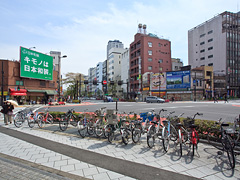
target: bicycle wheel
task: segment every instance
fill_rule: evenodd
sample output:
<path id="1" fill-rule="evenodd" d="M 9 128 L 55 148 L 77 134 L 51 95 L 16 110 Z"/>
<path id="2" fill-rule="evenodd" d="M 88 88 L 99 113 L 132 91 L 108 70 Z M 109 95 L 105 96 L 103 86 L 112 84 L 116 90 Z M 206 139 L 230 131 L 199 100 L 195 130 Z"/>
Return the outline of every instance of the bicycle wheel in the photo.
<path id="1" fill-rule="evenodd" d="M 162 140 L 164 151 L 167 152 L 169 148 L 169 141 L 170 139 L 169 138 L 168 131 L 166 127 L 163 127 L 162 132 Z"/>
<path id="2" fill-rule="evenodd" d="M 132 131 L 132 140 L 134 143 L 138 143 L 140 139 L 141 135 L 141 130 L 139 129 L 133 128 Z"/>
<path id="3" fill-rule="evenodd" d="M 149 128 L 149 131 L 147 135 L 147 144 L 149 148 L 152 148 L 154 146 L 155 140 L 155 135 L 156 131 L 155 127 L 151 125 Z"/>
<path id="4" fill-rule="evenodd" d="M 47 117 L 47 122 L 51 124 L 53 124 L 54 120 L 53 116 L 50 114 L 48 114 Z"/>
<path id="5" fill-rule="evenodd" d="M 77 124 L 78 128 L 78 132 L 79 134 L 82 138 L 86 137 L 87 131 L 87 129 L 86 124 L 85 126 L 83 119 L 82 121 L 78 121 L 78 126 Z"/>
<path id="6" fill-rule="evenodd" d="M 184 143 L 188 141 L 188 132 L 185 128 L 181 127 L 181 135 L 182 143 Z"/>
<path id="7" fill-rule="evenodd" d="M 59 127 L 61 131 L 65 131 L 68 127 L 69 121 L 67 117 L 66 116 L 62 116 L 59 122 Z"/>
<path id="8" fill-rule="evenodd" d="M 95 129 L 94 127 L 94 132 L 97 137 L 101 137 L 102 136 L 104 132 L 103 133 L 104 130 L 102 126 L 98 125 L 96 125 Z"/>
<path id="9" fill-rule="evenodd" d="M 108 134 L 108 139 L 109 143 L 112 143 L 113 140 L 115 135 L 114 136 L 114 131 L 110 131 Z"/>
<path id="10" fill-rule="evenodd" d="M 182 145 L 184 136 L 183 138 L 181 129 L 178 129 L 178 138 L 176 146 L 176 150 L 179 154 L 180 157 L 182 157 Z"/>
<path id="11" fill-rule="evenodd" d="M 43 115 L 39 115 L 38 118 L 38 122 L 37 120 L 39 128 L 43 128 L 45 125 L 44 116 Z"/>
<path id="12" fill-rule="evenodd" d="M 209 130 L 208 132 L 207 139 L 209 144 L 218 149 L 222 151 L 223 151 L 223 146 L 221 142 L 221 138 L 222 140 L 220 130 L 216 128 L 213 129 Z"/>
<path id="13" fill-rule="evenodd" d="M 30 115 L 32 116 L 29 116 L 27 120 L 28 124 L 29 127 L 32 128 L 35 126 L 35 122 L 34 115 Z"/>
<path id="14" fill-rule="evenodd" d="M 103 134 L 105 138 L 108 138 L 109 130 L 108 132 L 109 125 L 105 125 L 103 129 Z"/>
<path id="15" fill-rule="evenodd" d="M 130 134 L 128 130 L 126 129 L 121 130 L 122 132 L 122 141 L 126 146 L 128 143 L 130 138 Z"/>
<path id="16" fill-rule="evenodd" d="M 171 142 L 172 141 L 176 141 L 178 138 L 178 133 L 175 127 L 171 124 L 170 129 L 171 136 L 170 137 Z"/>
<path id="17" fill-rule="evenodd" d="M 87 126 L 87 132 L 89 135 L 93 135 L 94 134 L 94 130 L 93 123 L 91 121 Z"/>
<path id="18" fill-rule="evenodd" d="M 21 127 L 24 121 L 25 121 L 23 113 L 19 112 L 20 113 L 15 114 L 14 119 L 14 124 L 17 128 Z"/>
<path id="19" fill-rule="evenodd" d="M 229 136 L 230 135 L 226 135 L 224 139 L 223 140 L 224 144 L 224 148 L 227 153 L 228 158 L 229 162 L 231 168 L 234 169 L 235 167 L 235 157 L 232 144 L 231 140 Z"/>

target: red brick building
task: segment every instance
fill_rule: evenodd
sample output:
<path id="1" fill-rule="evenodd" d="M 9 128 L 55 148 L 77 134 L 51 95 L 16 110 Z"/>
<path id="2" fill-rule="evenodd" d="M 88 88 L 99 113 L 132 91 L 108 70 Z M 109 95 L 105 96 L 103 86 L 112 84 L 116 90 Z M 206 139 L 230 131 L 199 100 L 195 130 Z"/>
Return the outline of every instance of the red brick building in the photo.
<path id="1" fill-rule="evenodd" d="M 160 73 L 170 71 L 172 71 L 171 54 L 171 44 L 170 40 L 162 39 L 151 33 L 147 34 L 144 31 L 142 34 L 140 29 L 140 33 L 135 34 L 134 40 L 130 45 L 130 62 L 129 66 L 130 82 L 130 88 L 131 94 L 135 94 L 133 95 L 139 94 L 142 89 L 141 82 L 141 75 L 142 75 L 147 72 Z"/>
<path id="2" fill-rule="evenodd" d="M 58 72 L 57 71 L 53 71 L 53 80 L 51 81 L 36 79 L 26 78 L 20 77 L 20 62 L 18 61 L 0 60 L 0 80 L 1 88 L 3 86 L 4 98 L 4 99 L 9 98 L 16 99 L 20 104 L 23 103 L 27 103 L 30 101 L 34 101 L 37 103 L 41 103 L 44 99 L 55 98 L 57 94 L 56 90 L 58 86 L 57 81 L 58 76 Z M 4 73 L 3 78 L 3 84 L 2 83 L 2 69 Z M 3 70 L 2 67 L 2 62 L 3 64 Z"/>

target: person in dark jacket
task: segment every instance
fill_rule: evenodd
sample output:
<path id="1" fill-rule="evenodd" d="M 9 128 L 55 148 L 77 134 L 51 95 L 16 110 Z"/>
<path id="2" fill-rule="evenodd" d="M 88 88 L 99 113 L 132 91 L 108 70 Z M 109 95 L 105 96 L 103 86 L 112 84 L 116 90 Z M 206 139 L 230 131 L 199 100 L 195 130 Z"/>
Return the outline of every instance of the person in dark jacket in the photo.
<path id="1" fill-rule="evenodd" d="M 7 116 L 8 109 L 7 106 L 7 102 L 6 101 L 4 102 L 3 103 L 1 111 L 3 113 L 4 117 L 4 121 L 5 125 L 8 125 Z"/>
<path id="2" fill-rule="evenodd" d="M 5 104 L 3 106 L 4 119 L 5 125 L 9 125 L 8 124 L 9 121 L 11 125 L 12 122 L 12 119 L 14 106 L 9 102 L 5 102 Z"/>

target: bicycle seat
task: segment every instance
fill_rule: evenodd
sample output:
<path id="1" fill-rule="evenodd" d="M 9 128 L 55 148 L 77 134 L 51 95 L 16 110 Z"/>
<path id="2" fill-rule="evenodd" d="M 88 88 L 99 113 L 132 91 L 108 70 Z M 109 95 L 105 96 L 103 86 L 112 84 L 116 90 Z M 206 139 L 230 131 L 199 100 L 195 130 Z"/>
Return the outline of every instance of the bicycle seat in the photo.
<path id="1" fill-rule="evenodd" d="M 169 122 L 167 121 L 169 120 L 163 120 L 162 123 L 164 123 L 164 124 Z"/>
<path id="2" fill-rule="evenodd" d="M 223 123 L 220 125 L 225 127 L 230 125 L 226 123 Z"/>
<path id="3" fill-rule="evenodd" d="M 184 126 L 180 123 L 177 123 L 176 126 L 177 127 L 181 127 Z"/>
<path id="4" fill-rule="evenodd" d="M 151 121 L 152 124 L 157 124 L 159 123 L 155 121 Z"/>
<path id="5" fill-rule="evenodd" d="M 192 128 L 196 128 L 198 126 L 194 124 L 192 124 L 188 127 Z"/>

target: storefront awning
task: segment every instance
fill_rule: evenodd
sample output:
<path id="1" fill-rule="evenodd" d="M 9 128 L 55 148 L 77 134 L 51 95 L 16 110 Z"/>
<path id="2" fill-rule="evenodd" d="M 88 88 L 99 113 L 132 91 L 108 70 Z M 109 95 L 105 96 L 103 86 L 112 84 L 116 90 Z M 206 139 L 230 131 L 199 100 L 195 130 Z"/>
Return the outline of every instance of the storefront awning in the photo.
<path id="1" fill-rule="evenodd" d="M 29 89 L 28 92 L 39 93 L 46 93 L 48 95 L 57 95 L 57 92 L 54 90 L 37 90 Z"/>
<path id="2" fill-rule="evenodd" d="M 13 96 L 27 96 L 26 92 L 28 91 L 26 89 L 22 89 L 16 90 L 13 88 L 8 89 L 10 90 L 10 95 Z"/>
<path id="3" fill-rule="evenodd" d="M 49 95 L 57 95 L 57 92 L 54 90 L 46 90 L 46 93 Z"/>

